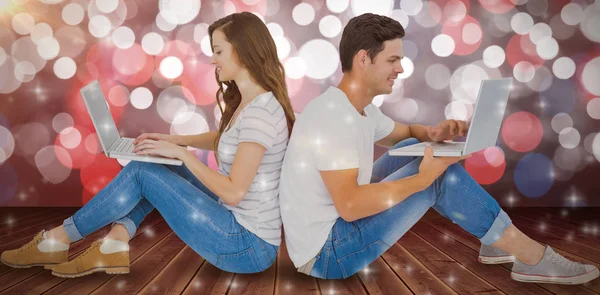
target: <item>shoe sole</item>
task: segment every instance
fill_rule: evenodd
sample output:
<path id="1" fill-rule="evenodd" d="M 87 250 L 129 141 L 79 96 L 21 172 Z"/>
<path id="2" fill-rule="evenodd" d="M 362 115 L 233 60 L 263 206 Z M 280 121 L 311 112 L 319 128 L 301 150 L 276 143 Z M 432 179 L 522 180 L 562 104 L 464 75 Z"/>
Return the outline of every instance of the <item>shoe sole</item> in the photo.
<path id="1" fill-rule="evenodd" d="M 13 268 L 29 268 L 37 266 L 42 266 L 46 269 L 50 269 L 47 267 L 52 267 L 61 263 L 38 264 L 19 265 L 12 264 L 2 259 L 0 259 L 1 262 L 6 265 Z M 67 262 L 66 260 L 65 262 Z"/>
<path id="2" fill-rule="evenodd" d="M 60 273 L 53 271 L 52 270 L 52 275 L 65 278 L 75 278 L 87 275 L 98 272 L 105 272 L 108 274 L 128 274 L 129 272 L 129 267 L 98 267 L 100 268 L 96 268 L 88 270 L 87 271 L 74 274 L 68 274 Z"/>
<path id="3" fill-rule="evenodd" d="M 485 264 L 496 264 L 513 263 L 514 261 L 514 256 L 479 256 L 478 259 L 479 262 Z"/>
<path id="4" fill-rule="evenodd" d="M 571 285 L 582 284 L 590 281 L 598 277 L 600 274 L 599 270 L 597 268 L 591 271 L 577 276 L 567 277 L 553 277 L 547 276 L 529 275 L 511 272 L 511 278 L 517 281 L 523 282 L 538 283 L 543 283 L 562 284 Z"/>

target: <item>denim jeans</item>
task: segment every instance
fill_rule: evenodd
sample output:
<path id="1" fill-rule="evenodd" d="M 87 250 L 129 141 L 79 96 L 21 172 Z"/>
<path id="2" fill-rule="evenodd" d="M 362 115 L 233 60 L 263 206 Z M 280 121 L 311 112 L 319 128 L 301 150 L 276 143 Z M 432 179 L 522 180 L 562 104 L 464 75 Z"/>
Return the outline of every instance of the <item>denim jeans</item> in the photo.
<path id="1" fill-rule="evenodd" d="M 502 235 L 511 223 L 510 219 L 493 198 L 458 164 L 453 164 L 436 180 L 426 189 L 410 196 L 403 201 L 377 214 L 348 223 L 339 217 L 332 228 L 325 244 L 317 255 L 316 260 L 310 275 L 318 278 L 329 279 L 347 278 L 370 264 L 395 243 L 432 207 L 443 216 L 450 219 L 470 233 L 478 237 L 482 243 L 487 245 L 495 243 Z M 422 157 L 389 156 L 386 152 L 374 164 L 371 183 L 398 180 L 418 173 Z M 393 148 L 419 143 L 415 138 L 409 138 L 398 143 Z"/>
<path id="2" fill-rule="evenodd" d="M 135 161 L 130 161 L 115 178 L 83 207 L 62 223 L 71 241 L 76 241 L 109 224 L 119 223 L 124 225 L 130 236 L 133 236 L 144 217 L 156 208 L 175 233 L 180 238 L 191 248 L 209 262 L 222 270 L 238 273 L 251 273 L 263 271 L 274 263 L 279 247 L 266 242 L 240 225 L 230 211 L 218 202 L 218 197 L 199 181 L 185 165 L 177 166 Z"/>

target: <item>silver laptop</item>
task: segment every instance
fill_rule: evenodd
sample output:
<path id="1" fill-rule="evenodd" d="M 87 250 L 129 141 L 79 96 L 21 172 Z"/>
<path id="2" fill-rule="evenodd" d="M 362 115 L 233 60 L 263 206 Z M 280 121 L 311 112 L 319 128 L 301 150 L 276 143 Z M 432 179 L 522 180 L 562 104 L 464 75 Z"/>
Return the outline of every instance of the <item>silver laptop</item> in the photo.
<path id="1" fill-rule="evenodd" d="M 104 152 L 107 157 L 114 158 L 174 165 L 181 165 L 184 163 L 180 160 L 158 156 L 138 155 L 131 151 L 134 149 L 134 138 L 125 138 L 121 137 L 118 131 L 113 118 L 109 110 L 109 106 L 102 92 L 99 82 L 96 80 L 80 89 L 80 91 L 97 133 Z"/>
<path id="2" fill-rule="evenodd" d="M 466 142 L 431 142 L 427 143 L 423 142 L 391 150 L 388 152 L 392 156 L 423 156 L 427 144 L 432 145 L 434 152 L 434 156 L 445 157 L 456 157 L 470 154 L 495 145 L 499 134 L 507 103 L 512 83 L 512 78 L 483 80 L 481 84 L 472 119 L 467 134 Z"/>

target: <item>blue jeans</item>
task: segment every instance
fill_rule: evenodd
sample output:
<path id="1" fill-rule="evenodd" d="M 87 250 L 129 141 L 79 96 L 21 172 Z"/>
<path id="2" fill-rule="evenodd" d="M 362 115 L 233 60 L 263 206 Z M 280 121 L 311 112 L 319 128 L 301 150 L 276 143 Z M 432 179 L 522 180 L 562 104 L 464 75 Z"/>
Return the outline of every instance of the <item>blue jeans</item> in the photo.
<path id="1" fill-rule="evenodd" d="M 111 223 L 123 224 L 132 237 L 144 217 L 156 208 L 175 233 L 190 247 L 209 262 L 222 270 L 238 273 L 251 273 L 263 271 L 271 266 L 275 261 L 279 247 L 266 242 L 240 225 L 230 211 L 218 202 L 218 197 L 202 184 L 185 165 L 178 166 L 132 161 L 122 169 L 112 181 L 71 217 L 65 220 L 63 225 L 70 239 L 74 242 Z"/>
<path id="2" fill-rule="evenodd" d="M 348 223 L 339 217 L 332 228 L 326 242 L 316 257 L 311 276 L 326 279 L 347 278 L 370 264 L 395 243 L 432 207 L 443 216 L 450 219 L 470 233 L 478 237 L 482 243 L 487 245 L 495 243 L 509 226 L 511 221 L 507 214 L 501 209 L 496 201 L 458 164 L 453 164 L 431 185 L 426 189 L 410 196 L 403 201 L 388 209 L 377 214 Z M 418 173 L 422 157 L 410 157 L 390 156 L 386 152 L 374 164 L 371 183 L 398 180 Z M 393 148 L 419 143 L 415 138 L 409 138 L 398 143 Z"/>

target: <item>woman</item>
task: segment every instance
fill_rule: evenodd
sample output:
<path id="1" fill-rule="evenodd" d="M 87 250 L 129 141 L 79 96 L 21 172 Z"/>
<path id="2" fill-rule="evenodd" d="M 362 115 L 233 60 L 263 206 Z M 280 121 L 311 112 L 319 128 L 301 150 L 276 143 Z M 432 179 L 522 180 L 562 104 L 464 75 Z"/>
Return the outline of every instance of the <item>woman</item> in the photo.
<path id="1" fill-rule="evenodd" d="M 21 248 L 4 252 L 1 261 L 12 267 L 45 266 L 52 269 L 54 275 L 70 278 L 103 271 L 110 273 L 129 273 L 128 242 L 145 216 L 156 208 L 176 234 L 188 245 L 209 262 L 226 271 L 241 273 L 251 273 L 266 270 L 275 260 L 281 240 L 281 224 L 278 195 L 279 176 L 284 155 L 295 118 L 285 85 L 284 69 L 279 60 L 274 42 L 265 24 L 252 13 L 244 12 L 227 16 L 213 23 L 208 29 L 213 52 L 212 63 L 216 65 L 215 73 L 219 87 L 216 100 L 223 114 L 218 131 L 192 136 L 181 136 L 157 134 L 143 134 L 136 138 L 134 153 L 148 155 L 158 155 L 183 160 L 184 166 L 174 166 L 132 161 L 102 190 L 89 202 L 61 225 L 47 232 L 43 231 Z M 67 262 L 68 245 L 112 222 L 111 231 L 104 239 L 94 242 L 90 248 L 72 261 Z M 216 151 L 219 167 L 218 173 L 211 170 L 180 145 L 188 145 L 203 149 Z M 219 96 L 225 101 L 225 111 L 218 102 Z"/>

